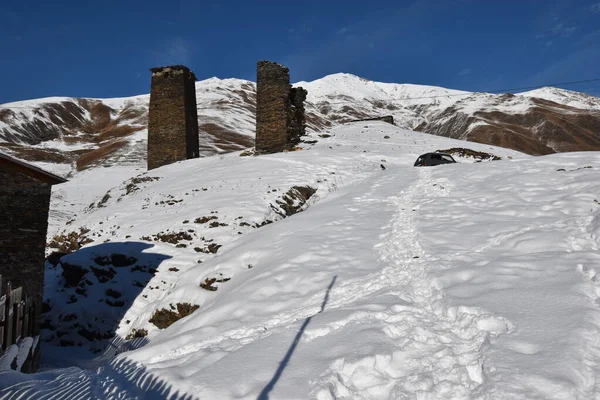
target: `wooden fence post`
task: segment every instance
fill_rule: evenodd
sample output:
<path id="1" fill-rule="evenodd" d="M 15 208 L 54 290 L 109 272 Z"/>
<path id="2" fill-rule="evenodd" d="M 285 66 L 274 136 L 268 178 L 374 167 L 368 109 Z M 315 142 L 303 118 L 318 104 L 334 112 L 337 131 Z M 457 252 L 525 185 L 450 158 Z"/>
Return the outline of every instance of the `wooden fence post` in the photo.
<path id="1" fill-rule="evenodd" d="M 6 318 L 6 299 L 7 301 L 6 295 L 2 295 L 2 288 L 3 290 L 1 274 L 0 276 L 0 351 L 4 351 L 6 348 L 4 338 L 5 338 Z"/>
<path id="2" fill-rule="evenodd" d="M 5 314 L 5 321 L 3 341 L 4 347 L 5 351 L 12 343 L 12 320 L 13 322 L 12 313 L 13 311 L 11 305 L 11 297 L 12 293 L 11 286 L 12 286 L 10 280 L 6 285 L 6 289 L 5 308 L 4 306 Z"/>
<path id="3" fill-rule="evenodd" d="M 21 338 L 28 337 L 33 337 L 35 329 L 35 303 L 31 298 L 27 296 L 22 287 L 12 289 L 12 282 L 7 282 L 4 295 L 2 295 L 3 289 L 1 282 L 2 279 L 0 274 L 0 352 L 4 351 L 10 346 L 18 342 Z"/>
<path id="4" fill-rule="evenodd" d="M 23 311 L 23 304 L 22 300 L 23 292 L 23 287 L 18 287 L 13 290 L 11 294 L 11 299 L 13 314 L 13 321 L 12 330 L 13 328 L 12 337 L 12 344 L 16 344 L 22 337 L 22 330 L 21 319 Z"/>

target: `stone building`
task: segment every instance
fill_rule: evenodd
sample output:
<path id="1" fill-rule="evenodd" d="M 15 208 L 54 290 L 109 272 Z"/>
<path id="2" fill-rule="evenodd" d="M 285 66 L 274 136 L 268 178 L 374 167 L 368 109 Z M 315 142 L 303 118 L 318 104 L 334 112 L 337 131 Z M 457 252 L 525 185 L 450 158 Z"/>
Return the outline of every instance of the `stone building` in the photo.
<path id="1" fill-rule="evenodd" d="M 301 87 L 293 88 L 290 83 L 289 69 L 279 64 L 268 61 L 258 61 L 257 66 L 257 98 L 256 121 L 256 136 L 255 147 L 257 153 L 271 153 L 278 152 L 295 147 L 300 141 L 305 132 L 305 125 L 304 102 L 308 92 Z"/>
<path id="2" fill-rule="evenodd" d="M 149 111 L 148 118 L 148 141 L 147 164 L 149 170 L 179 161 L 199 157 L 198 119 L 196 103 L 195 84 L 196 78 L 193 72 L 184 66 L 178 65 L 176 66 L 157 67 L 151 69 L 152 75 Z"/>
<path id="3" fill-rule="evenodd" d="M 35 304 L 34 334 L 39 334 L 40 326 L 40 319 L 43 296 L 45 253 L 49 208 L 52 185 L 66 182 L 62 178 L 31 165 L 0 153 L 0 274 L 4 283 L 10 281 L 13 288 L 22 286 L 26 295 L 34 300 Z"/>

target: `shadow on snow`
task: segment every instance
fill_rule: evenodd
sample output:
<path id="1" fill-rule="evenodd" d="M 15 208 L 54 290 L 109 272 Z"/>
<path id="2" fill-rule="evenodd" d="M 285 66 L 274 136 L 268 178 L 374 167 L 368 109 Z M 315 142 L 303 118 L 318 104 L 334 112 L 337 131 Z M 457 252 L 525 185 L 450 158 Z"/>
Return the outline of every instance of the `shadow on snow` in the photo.
<path id="1" fill-rule="evenodd" d="M 311 321 L 314 315 L 307 318 L 301 326 L 290 347 L 281 362 L 273 377 L 261 392 L 256 400 L 268 400 L 270 392 L 272 391 L 292 357 L 301 338 L 305 330 Z M 328 301 L 330 292 L 335 283 L 337 276 L 334 276 L 326 291 L 324 299 L 322 303 L 320 311 L 317 313 L 322 313 L 324 310 Z"/>
<path id="2" fill-rule="evenodd" d="M 115 359 L 103 367 L 99 368 L 95 371 L 85 370 L 75 367 L 60 369 L 34 374 L 25 374 L 13 371 L 0 371 L 0 398 L 6 400 L 22 400 L 26 399 L 39 400 L 43 399 L 62 400 L 85 400 L 108 399 L 149 400 L 167 399 L 172 400 L 197 400 L 193 395 L 173 391 L 171 387 L 165 380 L 150 372 L 144 367 L 125 359 Z"/>
<path id="3" fill-rule="evenodd" d="M 142 345 L 141 340 L 131 343 L 114 336 L 117 330 L 125 314 L 153 277 L 159 265 L 171 256 L 145 251 L 155 246 L 153 244 L 138 242 L 116 242 L 101 244 L 84 248 L 78 251 L 64 256 L 54 265 L 47 262 L 45 288 L 45 312 L 42 316 L 41 348 L 42 368 L 57 368 L 76 366 L 84 368 L 94 368 L 120 352 Z"/>

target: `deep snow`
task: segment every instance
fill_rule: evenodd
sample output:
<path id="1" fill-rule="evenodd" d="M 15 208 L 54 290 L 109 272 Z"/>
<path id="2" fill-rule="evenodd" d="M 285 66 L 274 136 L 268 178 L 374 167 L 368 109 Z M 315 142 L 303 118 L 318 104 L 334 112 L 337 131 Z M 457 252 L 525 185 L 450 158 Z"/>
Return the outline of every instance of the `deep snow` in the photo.
<path id="1" fill-rule="evenodd" d="M 47 371 L 30 376 L 8 371 L 0 374 L 2 398 L 82 398 L 321 399 L 600 399 L 600 350 L 600 284 L 596 281 L 600 227 L 597 171 L 600 154 L 593 152 L 560 154 L 533 158 L 509 150 L 407 131 L 381 122 L 340 125 L 300 151 L 255 157 L 242 157 L 236 153 L 177 163 L 145 174 L 158 179 L 140 184 L 138 190 L 126 195 L 126 183 L 114 186 L 117 179 L 90 170 L 86 182 L 98 182 L 98 191 L 77 189 L 77 180 L 57 187 L 55 205 L 64 207 L 52 217 L 53 232 L 88 227 L 96 240 L 68 260 L 88 263 L 103 246 L 146 246 L 145 257 L 163 257 L 156 274 L 123 312 L 115 332 L 122 338 L 134 328 L 148 328 L 148 337 L 133 343 L 120 344 L 99 358 L 73 359 L 83 353 L 42 343 Z M 411 165 L 421 152 L 464 146 L 502 156 L 500 161 L 415 168 Z M 49 269 L 47 298 L 56 302 L 54 313 L 77 310 L 84 317 L 99 312 L 104 303 L 80 301 L 70 305 L 61 304 L 72 288 L 60 293 L 60 268 Z M 272 205 L 293 185 L 308 185 L 318 190 L 301 213 L 284 219 Z M 200 305 L 200 309 L 162 331 L 147 321 L 155 310 L 182 301 Z M 167 230 L 194 230 L 186 248 L 139 238 Z M 92 196 L 98 202 L 112 186 L 104 206 L 89 208 L 67 226 L 68 204 L 83 206 Z M 230 278 L 213 292 L 201 289 L 198 284 L 215 275 Z M 227 226 L 210 227 L 192 222 L 196 217 L 214 215 Z M 212 241 L 223 246 L 215 255 L 194 252 L 193 248 Z M 267 219 L 276 221 L 259 229 L 251 226 Z M 110 282 L 126 290 L 127 280 Z M 80 365 L 64 369 L 50 369 L 68 363 Z"/>

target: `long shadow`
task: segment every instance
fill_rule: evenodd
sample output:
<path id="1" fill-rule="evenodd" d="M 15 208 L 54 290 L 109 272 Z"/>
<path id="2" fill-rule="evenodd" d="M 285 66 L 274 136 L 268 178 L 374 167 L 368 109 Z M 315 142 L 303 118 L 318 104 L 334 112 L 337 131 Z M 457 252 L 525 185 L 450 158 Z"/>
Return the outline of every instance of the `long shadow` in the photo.
<path id="1" fill-rule="evenodd" d="M 280 378 L 284 370 L 287 366 L 305 330 L 314 316 L 314 315 L 307 318 L 302 325 L 286 354 L 280 363 L 273 377 L 261 392 L 256 400 L 268 400 L 270 392 L 271 392 Z M 330 292 L 335 283 L 337 275 L 333 277 L 332 281 L 328 287 L 320 310 L 317 314 L 323 312 L 328 301 Z"/>
<path id="2" fill-rule="evenodd" d="M 25 374 L 13 371 L 0 371 L 0 399 L 7 400 L 37 399 L 42 400 L 97 400 L 109 398 L 135 400 L 197 400 L 196 396 L 173 390 L 170 384 L 155 374 L 146 370 L 146 368 L 128 360 L 122 359 L 113 361 L 94 372 L 80 369 L 75 367 L 55 370 L 34 374 Z"/>
<path id="3" fill-rule="evenodd" d="M 114 242 L 87 247 L 56 260 L 54 265 L 47 261 L 46 274 L 44 312 L 42 316 L 41 347 L 42 368 L 71 367 L 93 368 L 106 361 L 111 356 L 120 353 L 123 347 L 129 347 L 130 343 L 121 343 L 115 339 L 115 333 L 120 323 L 129 323 L 122 320 L 125 314 L 153 277 L 159 265 L 171 256 L 143 251 L 153 248 L 153 244 L 138 242 Z"/>

